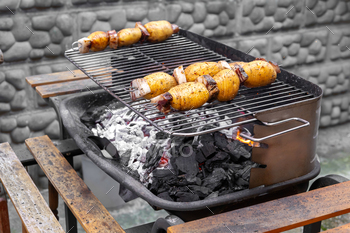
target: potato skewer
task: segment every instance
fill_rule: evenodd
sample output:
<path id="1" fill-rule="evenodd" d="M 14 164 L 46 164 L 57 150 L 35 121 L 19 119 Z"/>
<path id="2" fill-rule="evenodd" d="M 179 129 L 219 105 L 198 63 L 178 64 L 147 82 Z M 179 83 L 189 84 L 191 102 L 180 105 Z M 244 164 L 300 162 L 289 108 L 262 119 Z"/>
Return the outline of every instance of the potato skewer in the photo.
<path id="1" fill-rule="evenodd" d="M 166 92 L 177 85 L 176 79 L 172 76 L 166 73 L 161 72 L 157 72 L 146 76 L 144 78 L 136 79 L 131 82 L 131 89 L 132 89 L 130 93 L 131 98 L 134 102 L 137 99 L 142 97 L 146 99 L 150 99 Z"/>
<path id="2" fill-rule="evenodd" d="M 179 31 L 179 27 L 176 25 L 163 20 L 157 21 L 150 22 L 144 25 L 142 25 L 140 21 L 135 24 L 135 28 L 129 28 L 120 30 L 118 33 L 114 30 L 106 32 L 98 31 L 91 34 L 87 37 L 82 38 L 72 44 L 72 48 L 77 42 L 80 53 L 86 53 L 90 51 L 101 51 L 105 49 L 108 45 L 113 49 L 117 49 L 118 47 L 127 46 L 134 44 L 140 41 L 141 43 L 147 41 L 152 43 L 161 42 L 169 38 L 173 33 L 177 33 Z"/>

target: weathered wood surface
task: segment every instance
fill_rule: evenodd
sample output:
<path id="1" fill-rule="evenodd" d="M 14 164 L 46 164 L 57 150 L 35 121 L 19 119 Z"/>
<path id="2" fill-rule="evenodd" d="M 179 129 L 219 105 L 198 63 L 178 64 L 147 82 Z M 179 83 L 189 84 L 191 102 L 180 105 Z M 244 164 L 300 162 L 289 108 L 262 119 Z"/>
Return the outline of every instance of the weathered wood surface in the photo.
<path id="1" fill-rule="evenodd" d="M 27 231 L 31 233 L 36 232 L 64 232 L 64 231 L 55 217 L 34 183 L 8 143 L 2 143 L 0 146 L 0 179 L 4 186 L 10 198 L 14 205 L 19 216 Z"/>
<path id="2" fill-rule="evenodd" d="M 31 138 L 26 140 L 25 143 L 44 172 L 52 184 L 54 186 L 74 215 L 86 232 L 125 232 L 90 190 L 79 176 L 50 140 L 48 136 L 40 136 L 42 137 Z"/>
<path id="3" fill-rule="evenodd" d="M 325 233 L 350 233 L 350 223 L 343 225 L 335 228 L 324 231 L 322 232 Z"/>
<path id="4" fill-rule="evenodd" d="M 88 79 L 88 78 L 82 71 L 78 70 L 72 70 L 72 72 L 70 71 L 59 72 L 55 73 L 47 74 L 36 75 L 27 77 L 26 78 L 27 83 L 34 87 L 42 85 L 46 85 L 50 84 L 79 80 L 84 79 Z"/>
<path id="5" fill-rule="evenodd" d="M 36 88 L 37 93 L 43 98 L 47 98 L 49 97 L 61 95 L 74 93 L 84 91 L 94 90 L 100 87 L 90 79 L 82 79 L 84 80 L 80 80 L 65 82 L 48 85 L 38 86 Z"/>
<path id="6" fill-rule="evenodd" d="M 350 212 L 350 181 L 342 183 L 300 194 L 287 197 L 264 203 L 217 215 L 183 224 L 170 227 L 167 231 L 168 233 L 197 232 L 205 233 L 224 232 L 237 232 L 241 233 L 248 232 L 279 232 L 288 230 L 340 215 L 345 214 Z"/>
<path id="7" fill-rule="evenodd" d="M 11 233 L 10 228 L 10 224 L 9 220 L 8 209 L 7 200 L 4 198 L 0 198 L 0 233 Z"/>

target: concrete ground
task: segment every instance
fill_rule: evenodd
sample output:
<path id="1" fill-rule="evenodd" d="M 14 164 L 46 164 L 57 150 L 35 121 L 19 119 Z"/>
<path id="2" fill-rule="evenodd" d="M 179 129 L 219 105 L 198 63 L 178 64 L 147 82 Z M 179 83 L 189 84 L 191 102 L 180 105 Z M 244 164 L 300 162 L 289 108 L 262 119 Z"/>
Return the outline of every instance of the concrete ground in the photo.
<path id="1" fill-rule="evenodd" d="M 317 153 L 320 159 L 321 165 L 321 176 L 329 174 L 338 174 L 350 178 L 350 123 L 326 129 L 319 130 L 319 136 L 317 148 Z M 168 214 L 164 210 L 158 211 L 154 211 L 146 202 L 139 198 L 119 207 L 113 208 L 107 208 L 111 214 L 124 229 L 154 221 L 160 217 L 164 217 Z M 332 228 L 350 222 L 350 213 L 342 216 L 336 217 L 322 222 L 322 228 L 323 230 Z M 8 200 L 11 230 L 12 233 L 21 233 L 21 222 L 11 202 Z M 64 204 L 60 197 L 58 210 L 59 214 L 59 221 L 65 230 Z M 47 202 L 48 199 L 48 189 L 42 189 L 41 192 Z M 292 233 L 301 233 L 302 229 L 298 228 L 287 232 Z M 78 232 L 85 232 L 78 223 Z"/>

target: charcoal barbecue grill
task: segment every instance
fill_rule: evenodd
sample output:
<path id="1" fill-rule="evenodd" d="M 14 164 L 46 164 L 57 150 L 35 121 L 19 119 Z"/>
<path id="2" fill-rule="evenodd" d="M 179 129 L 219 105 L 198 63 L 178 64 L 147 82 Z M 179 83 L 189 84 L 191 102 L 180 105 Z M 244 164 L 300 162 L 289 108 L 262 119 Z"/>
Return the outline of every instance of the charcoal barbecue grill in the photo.
<path id="1" fill-rule="evenodd" d="M 280 190 L 306 182 L 318 175 L 320 167 L 315 154 L 322 91 L 318 86 L 282 69 L 275 82 L 265 87 L 250 89 L 242 87 L 234 100 L 226 102 L 207 104 L 198 109 L 182 112 L 174 111 L 164 117 L 154 106 L 150 105 L 148 100 L 140 100 L 133 103 L 130 99 L 130 82 L 137 78 L 141 78 L 151 73 L 160 71 L 172 74 L 173 69 L 181 65 L 185 67 L 193 63 L 203 61 L 253 61 L 254 57 L 209 39 L 181 29 L 178 35 L 174 35 L 164 42 L 155 44 L 136 44 L 131 47 L 85 54 L 81 54 L 73 49 L 66 51 L 64 55 L 90 78 L 105 90 L 105 92 L 89 93 L 67 99 L 62 102 L 60 106 L 61 117 L 66 128 L 83 152 L 103 170 L 122 185 L 147 201 L 153 206 L 175 212 L 180 217 L 184 217 L 183 212 L 191 213 L 211 207 L 222 207 L 230 203 L 236 203 Z M 115 100 L 128 107 L 155 128 L 167 134 L 178 136 L 195 136 L 249 123 L 254 123 L 254 137 L 242 134 L 241 136 L 249 139 L 267 144 L 269 148 L 253 148 L 252 157 L 253 161 L 267 166 L 263 168 L 252 168 L 249 185 L 250 189 L 224 195 L 213 199 L 203 200 L 187 203 L 179 203 L 163 200 L 154 195 L 145 187 L 129 175 L 123 166 L 113 159 L 108 159 L 103 156 L 99 147 L 88 138 L 94 134 L 80 121 L 81 114 L 93 105 L 102 105 Z M 213 118 L 206 115 L 205 110 L 217 110 L 221 118 L 217 122 L 223 121 L 224 117 L 229 118 L 233 124 L 197 130 L 195 123 L 199 122 L 203 125 L 210 125 Z M 186 218 L 191 219 L 187 213 Z M 171 119 L 171 123 L 165 121 Z M 185 121 L 183 115 L 187 116 Z"/>

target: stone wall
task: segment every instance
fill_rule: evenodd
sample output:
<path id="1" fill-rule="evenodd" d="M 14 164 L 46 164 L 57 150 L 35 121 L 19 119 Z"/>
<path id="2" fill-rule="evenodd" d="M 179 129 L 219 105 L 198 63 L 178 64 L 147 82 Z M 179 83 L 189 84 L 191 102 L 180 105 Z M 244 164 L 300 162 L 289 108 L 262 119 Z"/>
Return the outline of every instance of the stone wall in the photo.
<path id="1" fill-rule="evenodd" d="M 277 0 L 191 1 L 156 0 L 148 1 L 112 0 L 0 0 L 0 48 L 4 53 L 5 63 L 0 66 L 0 142 L 7 141 L 14 143 L 22 143 L 25 138 L 45 134 L 54 139 L 59 137 L 59 129 L 56 114 L 25 82 L 25 76 L 62 71 L 75 68 L 63 56 L 64 51 L 69 48 L 74 41 L 97 30 L 121 29 L 134 26 L 136 21 L 146 22 L 154 20 L 164 19 L 177 24 L 183 28 L 214 39 L 255 56 L 263 57 L 275 61 L 284 68 L 320 85 L 324 91 L 321 118 L 321 127 L 339 124 L 350 120 L 350 94 L 349 90 L 350 68 L 350 2 L 346 0 Z"/>

